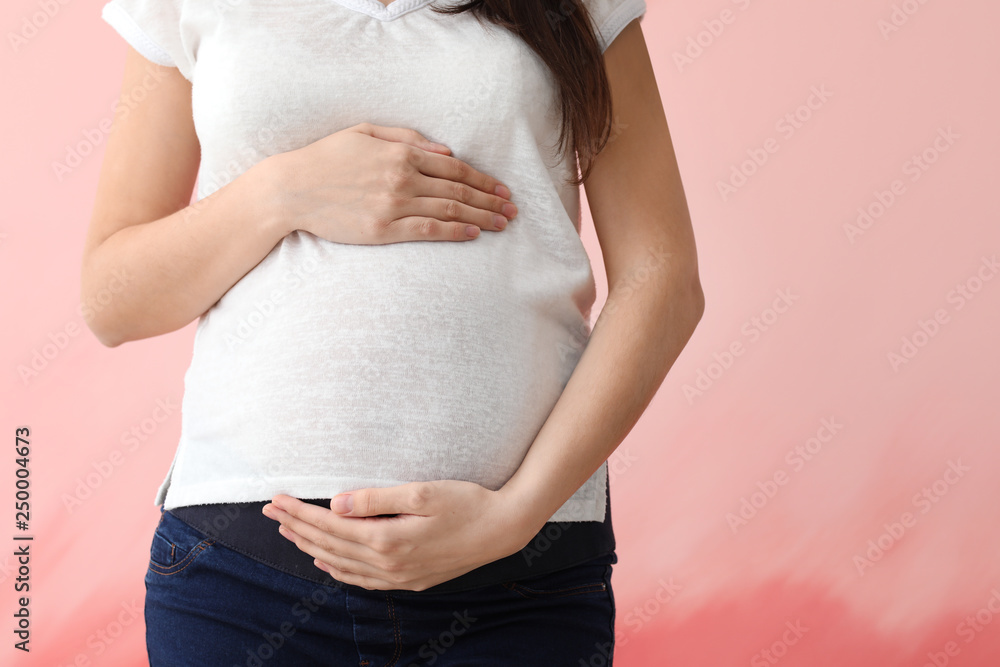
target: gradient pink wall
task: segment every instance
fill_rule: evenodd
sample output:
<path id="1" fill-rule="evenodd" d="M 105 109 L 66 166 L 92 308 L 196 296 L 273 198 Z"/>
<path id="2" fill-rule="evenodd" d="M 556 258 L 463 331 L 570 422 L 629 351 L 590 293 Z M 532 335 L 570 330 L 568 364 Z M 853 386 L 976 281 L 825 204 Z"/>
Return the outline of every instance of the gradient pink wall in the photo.
<path id="1" fill-rule="evenodd" d="M 988 2 L 851 1 L 835 3 L 729 1 L 690 3 L 650 1 L 644 28 L 673 135 L 696 230 L 707 309 L 699 328 L 647 412 L 613 458 L 613 502 L 620 561 L 615 574 L 619 665 L 1000 666 L 1000 452 L 997 447 L 1000 312 L 997 95 L 999 8 Z M 179 432 L 179 408 L 157 423 L 158 403 L 178 406 L 195 328 L 109 350 L 98 343 L 77 313 L 80 257 L 103 150 L 102 122 L 110 118 L 119 87 L 126 44 L 99 18 L 101 2 L 49 3 L 58 10 L 32 33 L 40 2 L 16 0 L 3 4 L 3 211 L 0 229 L 2 297 L 2 425 L 8 445 L 3 459 L 0 660 L 3 665 L 145 665 L 142 607 L 149 540 L 159 514 L 152 497 L 171 460 Z M 13 439 L 19 425 L 32 427 L 33 528 L 30 657 L 13 650 Z M 61 178 L 52 169 L 81 141 L 94 149 Z M 109 473 L 72 509 L 64 501 L 100 467 Z M 45 369 L 25 379 L 18 372 L 52 341 Z M 584 232 L 600 283 L 600 254 L 589 219 Z M 144 435 L 130 451 L 121 438 L 133 428 Z M 115 448 L 125 453 L 117 465 L 107 461 Z"/>

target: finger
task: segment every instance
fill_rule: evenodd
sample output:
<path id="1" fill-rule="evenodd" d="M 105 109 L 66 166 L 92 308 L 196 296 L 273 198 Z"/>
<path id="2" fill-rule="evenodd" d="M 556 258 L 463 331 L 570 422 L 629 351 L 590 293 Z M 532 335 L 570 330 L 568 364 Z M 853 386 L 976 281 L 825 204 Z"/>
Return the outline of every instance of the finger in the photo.
<path id="1" fill-rule="evenodd" d="M 334 535 L 310 522 L 299 519 L 286 512 L 279 512 L 277 519 L 278 523 L 300 535 L 329 553 L 337 556 L 367 563 L 380 563 L 384 557 L 369 544 L 353 542 Z M 345 521 L 381 521 L 381 519 L 345 519 Z"/>
<path id="2" fill-rule="evenodd" d="M 397 586 L 384 578 L 388 573 L 366 562 L 331 553 L 303 535 L 293 530 L 286 529 L 280 532 L 284 537 L 295 544 L 298 549 L 312 556 L 326 566 L 327 572 L 331 569 L 344 574 L 368 578 L 381 581 L 392 586 Z M 334 576 L 340 581 L 345 581 L 339 577 Z"/>
<path id="3" fill-rule="evenodd" d="M 444 220 L 451 220 L 475 224 L 483 229 L 494 230 L 502 229 L 511 220 L 516 217 L 518 210 L 514 203 L 503 197 L 481 191 L 468 184 L 430 176 L 421 173 L 416 176 L 413 192 L 418 196 L 413 197 L 405 211 L 412 215 L 422 215 Z"/>
<path id="4" fill-rule="evenodd" d="M 364 517 L 393 514 L 413 514 L 421 516 L 429 516 L 432 510 L 436 486 L 434 482 L 413 482 L 389 487 L 375 487 L 356 490 L 346 494 L 340 494 L 331 501 L 331 509 L 338 510 L 339 516 Z M 342 504 L 346 507 L 351 507 L 349 512 L 339 512 Z"/>
<path id="5" fill-rule="evenodd" d="M 475 225 L 462 222 L 445 221 L 434 218 L 418 216 L 405 216 L 392 222 L 391 226 L 383 234 L 384 243 L 415 241 L 468 241 L 478 237 L 481 229 Z"/>
<path id="6" fill-rule="evenodd" d="M 332 553 L 367 562 L 374 562 L 382 558 L 382 553 L 372 545 L 385 543 L 387 535 L 404 543 L 417 539 L 423 526 L 417 525 L 413 521 L 425 518 L 409 514 L 387 517 L 342 517 L 331 511 L 279 493 L 274 499 L 288 507 L 289 511 L 282 510 L 279 506 L 271 504 L 271 513 L 274 520 L 307 537 Z"/>
<path id="7" fill-rule="evenodd" d="M 450 150 L 447 146 L 431 141 L 415 130 L 407 128 L 375 125 L 371 123 L 362 123 L 351 129 L 382 140 L 406 143 L 422 149 L 444 154 L 449 154 Z"/>
<path id="8" fill-rule="evenodd" d="M 343 583 L 357 586 L 371 590 L 405 590 L 405 587 L 383 580 L 373 577 L 364 576 L 342 571 L 331 566 L 327 566 L 319 569 L 324 569 L 333 578 Z"/>
<path id="9" fill-rule="evenodd" d="M 464 184 L 487 196 L 492 203 L 490 206 L 479 206 L 502 214 L 502 204 L 510 201 L 511 192 L 501 181 L 478 170 L 462 160 L 449 156 L 418 150 L 410 151 L 409 157 L 411 164 L 423 174 L 443 181 L 443 186 L 438 185 L 439 196 L 450 197 L 454 193 L 440 187 L 453 188 L 455 183 Z"/>
<path id="10" fill-rule="evenodd" d="M 417 196 L 406 202 L 402 208 L 403 212 L 414 217 L 420 216 L 460 225 L 473 224 L 484 230 L 499 231 L 507 226 L 509 219 L 507 215 L 461 202 L 451 197 L 442 198 L 427 196 Z M 512 204 L 504 204 L 503 206 L 515 206 Z M 514 209 L 508 212 L 515 213 Z M 469 192 L 476 192 L 470 189 Z"/>
<path id="11" fill-rule="evenodd" d="M 273 518 L 296 531 L 300 526 L 299 521 L 308 524 L 322 531 L 328 535 L 330 550 L 353 558 L 370 559 L 375 552 L 370 546 L 375 533 L 372 523 L 383 519 L 370 519 L 341 516 L 331 510 L 311 504 L 283 494 L 278 494 L 272 498 Z"/>

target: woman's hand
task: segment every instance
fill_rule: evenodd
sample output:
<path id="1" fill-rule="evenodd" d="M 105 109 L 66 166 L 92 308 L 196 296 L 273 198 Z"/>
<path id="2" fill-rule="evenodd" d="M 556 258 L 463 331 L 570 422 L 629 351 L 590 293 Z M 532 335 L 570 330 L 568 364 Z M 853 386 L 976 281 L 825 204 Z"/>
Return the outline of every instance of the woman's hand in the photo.
<path id="1" fill-rule="evenodd" d="M 278 204 L 286 215 L 289 232 L 300 229 L 332 242 L 356 244 L 381 244 L 418 240 L 462 241 L 475 238 L 481 229 L 499 231 L 516 215 L 516 206 L 509 201 L 511 193 L 500 181 L 447 154 L 451 151 L 445 146 L 431 142 L 414 130 L 363 123 L 334 133 L 301 148 L 269 157 L 276 175 Z"/>
<path id="2" fill-rule="evenodd" d="M 514 553 L 523 548 L 541 527 L 522 509 L 516 508 L 506 495 L 467 481 L 443 480 L 411 483 L 387 488 L 369 488 L 338 495 L 331 502 L 332 509 L 325 509 L 284 494 L 277 494 L 264 509 L 264 514 L 280 522 L 279 530 L 300 549 L 315 557 L 314 563 L 338 581 L 372 590 L 422 590 L 464 574 L 480 566 Z M 351 503 L 349 509 L 344 502 L 349 496 Z"/>

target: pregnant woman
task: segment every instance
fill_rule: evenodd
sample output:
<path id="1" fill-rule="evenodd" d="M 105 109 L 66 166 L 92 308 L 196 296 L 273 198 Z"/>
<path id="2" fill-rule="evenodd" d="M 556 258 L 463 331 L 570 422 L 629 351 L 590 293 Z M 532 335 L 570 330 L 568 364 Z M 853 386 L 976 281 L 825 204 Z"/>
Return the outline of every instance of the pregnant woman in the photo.
<path id="1" fill-rule="evenodd" d="M 615 610 L 610 578 L 615 555 L 607 460 L 639 418 L 697 325 L 704 308 L 691 222 L 640 22 L 644 0 L 476 0 L 448 6 L 432 0 L 110 0 L 101 15 L 129 44 L 120 104 L 110 135 L 83 257 L 82 296 L 88 300 L 116 276 L 128 277 L 114 299 L 87 322 L 98 339 L 109 347 L 174 331 L 197 319 L 192 359 L 185 375 L 180 442 L 154 502 L 161 506 L 145 581 L 146 642 L 151 665 L 566 666 L 612 664 Z M 595 279 L 580 237 L 580 185 L 585 187 L 609 283 L 609 298 L 592 328 Z"/>

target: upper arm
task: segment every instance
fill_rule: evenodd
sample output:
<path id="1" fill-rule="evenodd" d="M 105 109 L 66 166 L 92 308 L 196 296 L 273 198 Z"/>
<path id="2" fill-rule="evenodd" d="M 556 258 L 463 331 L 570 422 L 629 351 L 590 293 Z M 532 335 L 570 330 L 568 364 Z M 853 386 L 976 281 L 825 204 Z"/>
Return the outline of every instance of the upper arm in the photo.
<path id="1" fill-rule="evenodd" d="M 200 161 L 200 147 L 193 124 L 191 102 L 191 83 L 175 68 L 153 64 L 129 45 L 126 59 L 120 99 L 114 114 L 99 178 L 95 202 L 84 246 L 84 267 L 92 251 L 114 233 L 126 227 L 159 219 L 187 206 L 190 201 Z"/>
<path id="2" fill-rule="evenodd" d="M 594 159 L 592 170 L 584 185 L 608 276 L 609 288 L 637 264 L 647 264 L 651 250 L 659 257 L 669 251 L 671 267 L 692 276 L 697 286 L 697 263 L 693 233 L 687 204 L 666 119 L 643 34 L 638 20 L 632 20 L 608 47 L 604 55 L 612 95 L 613 121 L 610 141 Z"/>

